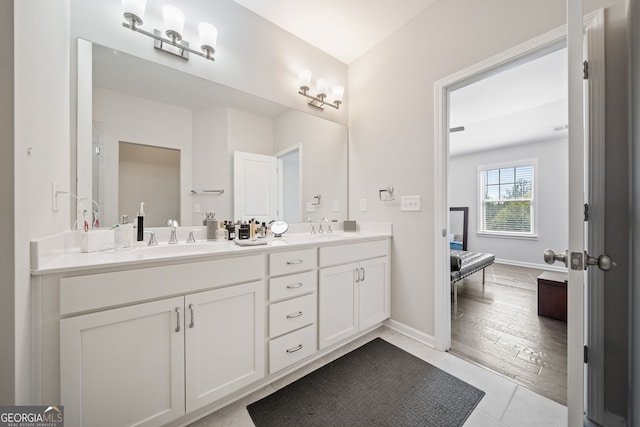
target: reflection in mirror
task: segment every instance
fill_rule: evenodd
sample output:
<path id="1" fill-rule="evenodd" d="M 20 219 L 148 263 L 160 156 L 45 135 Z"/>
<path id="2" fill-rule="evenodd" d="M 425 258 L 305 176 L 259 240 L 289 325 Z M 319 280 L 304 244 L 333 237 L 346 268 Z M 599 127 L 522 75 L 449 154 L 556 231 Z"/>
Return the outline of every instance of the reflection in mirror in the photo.
<path id="1" fill-rule="evenodd" d="M 285 219 L 290 222 L 299 222 L 302 217 L 310 217 L 317 222 L 323 217 L 339 220 L 347 219 L 347 132 L 344 126 L 252 96 L 186 73 L 82 40 L 78 40 L 78 195 L 99 202 L 102 213 L 101 224 L 105 227 L 117 222 L 122 214 L 135 217 L 140 202 L 145 202 L 146 224 L 154 215 L 159 225 L 166 223 L 168 213 L 173 209 L 172 218 L 180 217 L 182 225 L 201 225 L 205 212 L 214 211 L 218 220 L 239 219 L 234 210 L 233 152 L 238 151 L 274 157 L 278 166 L 276 210 L 267 219 Z M 155 195 L 164 193 L 165 184 L 158 183 L 131 197 L 131 203 L 121 201 L 119 186 L 119 154 L 121 142 L 171 150 L 178 153 L 179 165 L 174 174 L 179 197 L 154 199 Z M 321 204 L 315 204 L 314 195 L 322 195 Z M 141 173 L 144 166 L 134 166 L 135 171 Z M 205 192 L 214 189 L 224 192 Z"/>
<path id="2" fill-rule="evenodd" d="M 468 223 L 468 207 L 450 207 L 450 231 L 449 235 L 450 239 L 450 249 L 461 250 L 467 251 Z"/>
<path id="3" fill-rule="evenodd" d="M 145 224 L 149 227 L 158 227 L 165 226 L 169 217 L 181 222 L 179 209 L 180 203 L 180 154 L 179 150 L 130 143 L 120 141 L 118 147 L 119 154 L 118 171 L 118 206 L 125 212 L 137 212 L 141 202 L 156 207 L 145 215 Z M 132 222 L 134 217 L 129 217 Z"/>

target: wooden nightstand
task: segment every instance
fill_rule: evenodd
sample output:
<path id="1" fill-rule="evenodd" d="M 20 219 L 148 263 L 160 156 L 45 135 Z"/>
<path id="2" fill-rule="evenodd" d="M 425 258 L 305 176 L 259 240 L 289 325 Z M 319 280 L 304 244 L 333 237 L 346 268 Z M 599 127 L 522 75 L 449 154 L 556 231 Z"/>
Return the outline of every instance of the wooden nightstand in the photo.
<path id="1" fill-rule="evenodd" d="M 567 274 L 556 272 L 544 272 L 538 276 L 537 280 L 538 288 L 538 315 L 552 318 L 566 322 L 567 318 Z"/>

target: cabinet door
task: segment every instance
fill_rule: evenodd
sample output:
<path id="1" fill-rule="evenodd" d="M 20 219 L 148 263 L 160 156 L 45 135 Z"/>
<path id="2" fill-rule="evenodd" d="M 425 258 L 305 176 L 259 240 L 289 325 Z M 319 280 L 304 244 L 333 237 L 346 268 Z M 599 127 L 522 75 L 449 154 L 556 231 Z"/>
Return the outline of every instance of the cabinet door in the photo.
<path id="1" fill-rule="evenodd" d="M 259 379 L 264 377 L 265 325 L 264 309 L 265 303 L 264 282 L 255 282 L 185 296 L 186 396 L 186 404 L 188 412 L 217 400 Z"/>
<path id="2" fill-rule="evenodd" d="M 319 348 L 323 349 L 357 332 L 358 324 L 357 302 L 354 283 L 357 273 L 358 264 L 354 263 L 320 270 L 319 295 Z"/>
<path id="3" fill-rule="evenodd" d="M 60 368 L 61 402 L 64 406 L 66 424 L 76 426 L 143 426 L 164 424 L 184 414 L 184 362 L 183 297 L 179 297 L 105 311 L 60 320 Z"/>
<path id="4" fill-rule="evenodd" d="M 384 257 L 360 262 L 360 279 L 357 285 L 358 289 L 359 305 L 359 330 L 363 330 L 381 322 L 389 317 L 388 257 Z"/>

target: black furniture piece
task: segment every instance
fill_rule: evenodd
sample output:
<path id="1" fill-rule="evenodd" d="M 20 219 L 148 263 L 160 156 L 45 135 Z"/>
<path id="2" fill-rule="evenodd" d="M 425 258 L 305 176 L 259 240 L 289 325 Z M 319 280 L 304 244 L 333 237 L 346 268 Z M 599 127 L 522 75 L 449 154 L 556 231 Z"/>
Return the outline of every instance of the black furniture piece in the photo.
<path id="1" fill-rule="evenodd" d="M 450 222 L 452 225 L 453 236 L 463 235 L 461 242 L 455 237 L 451 239 L 450 247 L 451 269 L 451 280 L 454 304 L 457 302 L 457 282 L 464 278 L 481 270 L 483 274 L 482 280 L 483 290 L 485 283 L 485 268 L 493 264 L 495 260 L 495 256 L 491 254 L 467 251 L 468 221 L 468 207 L 450 207 Z M 462 230 L 453 230 L 453 224 L 463 224 Z M 463 250 L 453 249 L 460 247 L 460 242 Z M 462 214 L 462 218 L 458 217 Z"/>

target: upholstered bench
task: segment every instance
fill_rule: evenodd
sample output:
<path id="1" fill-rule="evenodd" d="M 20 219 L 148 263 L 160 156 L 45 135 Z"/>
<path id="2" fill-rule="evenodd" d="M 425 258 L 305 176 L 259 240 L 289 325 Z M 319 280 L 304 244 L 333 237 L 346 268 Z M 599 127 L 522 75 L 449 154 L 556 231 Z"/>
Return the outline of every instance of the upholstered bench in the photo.
<path id="1" fill-rule="evenodd" d="M 493 254 L 489 254 L 456 250 L 451 250 L 451 280 L 454 302 L 457 302 L 457 282 L 462 279 L 481 270 L 483 273 L 482 282 L 484 290 L 485 278 L 485 268 L 493 264 L 495 260 L 495 256 Z"/>

